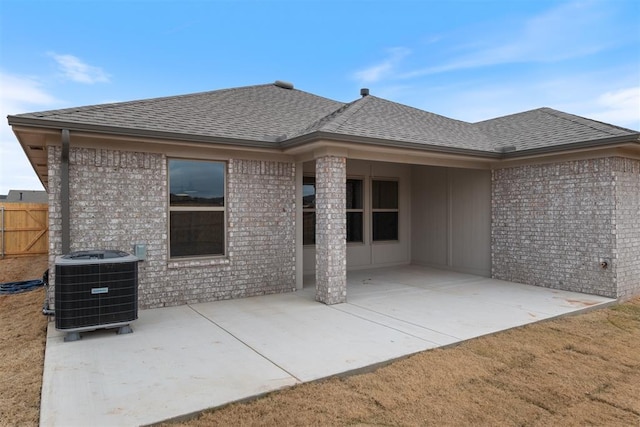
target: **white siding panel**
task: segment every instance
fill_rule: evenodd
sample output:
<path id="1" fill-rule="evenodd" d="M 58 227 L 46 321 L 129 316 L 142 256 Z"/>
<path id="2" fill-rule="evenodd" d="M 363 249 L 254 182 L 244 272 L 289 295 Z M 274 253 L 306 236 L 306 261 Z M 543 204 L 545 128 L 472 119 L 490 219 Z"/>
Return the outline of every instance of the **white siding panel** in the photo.
<path id="1" fill-rule="evenodd" d="M 443 266 L 447 266 L 448 242 L 448 198 L 447 169 L 436 167 L 414 167 L 412 183 L 412 250 L 413 258 L 417 263 Z"/>
<path id="2" fill-rule="evenodd" d="M 491 180 L 490 171 L 466 169 L 450 169 L 451 196 L 450 200 L 451 210 L 451 266 L 456 269 L 486 276 L 490 276 L 491 266 L 490 230 L 491 224 L 491 205 L 490 201 L 491 187 Z"/>
<path id="3" fill-rule="evenodd" d="M 491 264 L 490 232 L 491 228 L 491 177 L 489 171 L 481 170 L 448 168 L 428 166 L 414 166 L 412 170 L 412 263 L 426 265 L 487 276 L 490 276 Z"/>

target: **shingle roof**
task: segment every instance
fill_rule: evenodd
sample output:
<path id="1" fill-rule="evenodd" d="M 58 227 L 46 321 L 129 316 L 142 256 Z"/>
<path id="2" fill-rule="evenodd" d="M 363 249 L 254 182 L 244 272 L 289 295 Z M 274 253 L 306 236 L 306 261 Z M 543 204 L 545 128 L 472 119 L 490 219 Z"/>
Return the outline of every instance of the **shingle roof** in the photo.
<path id="1" fill-rule="evenodd" d="M 618 137 L 638 137 L 638 132 L 550 109 L 543 108 L 474 123 L 456 120 L 369 95 L 347 104 L 276 84 L 267 84 L 184 95 L 111 104 L 98 105 L 9 116 L 9 124 L 27 124 L 51 127 L 140 134 L 177 136 L 187 139 L 220 139 L 253 141 L 273 145 L 315 133 L 343 138 L 354 137 L 381 140 L 388 144 L 409 143 L 435 147 L 495 153 L 505 146 L 514 146 L 518 152 Z"/>
<path id="2" fill-rule="evenodd" d="M 559 111 L 546 107 L 475 123 L 474 126 L 490 139 L 496 147 L 513 145 L 519 151 L 553 146 L 557 146 L 620 136 L 638 134 L 638 132 Z"/>
<path id="3" fill-rule="evenodd" d="M 46 191 L 24 190 L 10 190 L 7 196 L 5 196 L 5 200 L 8 202 L 36 203 L 48 203 L 48 195 Z"/>
<path id="4" fill-rule="evenodd" d="M 449 118 L 369 95 L 355 101 L 301 131 L 301 133 L 309 133 L 315 131 L 327 132 L 341 135 L 399 141 L 434 146 L 452 147 L 474 150 L 482 150 L 491 149 L 489 140 L 470 123 Z"/>
<path id="5" fill-rule="evenodd" d="M 160 132 L 198 136 L 273 142 L 318 119 L 341 107 L 342 103 L 294 89 L 287 89 L 271 84 L 267 84 L 184 95 L 143 100 L 23 114 L 13 117 L 80 125 L 105 126 L 116 128 Z"/>

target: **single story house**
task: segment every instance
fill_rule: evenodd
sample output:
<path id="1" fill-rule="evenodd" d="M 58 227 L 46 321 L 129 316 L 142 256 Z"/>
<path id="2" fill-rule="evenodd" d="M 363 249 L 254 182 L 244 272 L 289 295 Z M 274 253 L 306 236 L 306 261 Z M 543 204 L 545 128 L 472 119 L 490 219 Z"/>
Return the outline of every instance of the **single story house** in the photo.
<path id="1" fill-rule="evenodd" d="M 365 88 L 354 102 L 343 103 L 295 89 L 289 82 L 266 84 L 170 97 L 13 115 L 7 119 L 49 195 L 50 259 L 73 250 L 114 249 L 131 252 L 134 245 L 145 245 L 147 258 L 139 264 L 139 299 L 141 307 L 157 307 L 293 291 L 302 287 L 305 275 L 315 275 L 317 300 L 331 305 L 347 299 L 346 273 L 351 269 L 417 264 L 529 284 L 620 298 L 640 294 L 640 132 L 546 108 L 542 108 L 475 123 L 452 119 L 373 96 Z"/>
<path id="2" fill-rule="evenodd" d="M 48 196 L 46 191 L 28 190 L 9 190 L 9 194 L 4 197 L 0 196 L 0 200 L 3 200 L 7 202 L 18 203 L 48 203 Z"/>

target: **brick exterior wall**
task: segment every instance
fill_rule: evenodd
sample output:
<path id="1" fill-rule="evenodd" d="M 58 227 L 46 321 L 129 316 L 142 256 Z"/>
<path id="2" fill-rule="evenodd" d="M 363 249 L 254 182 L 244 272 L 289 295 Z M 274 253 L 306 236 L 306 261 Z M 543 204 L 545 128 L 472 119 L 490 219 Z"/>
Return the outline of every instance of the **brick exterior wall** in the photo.
<path id="1" fill-rule="evenodd" d="M 316 159 L 316 299 L 327 304 L 341 303 L 346 301 L 346 163 L 346 159 L 341 157 L 326 156 Z"/>
<path id="2" fill-rule="evenodd" d="M 587 293 L 616 298 L 639 290 L 637 280 L 640 264 L 638 213 L 638 191 L 640 187 L 637 162 L 616 158 L 604 158 L 539 165 L 532 165 L 494 170 L 492 174 L 492 276 L 499 279 L 541 286 Z M 609 260 L 608 268 L 602 269 L 600 260 Z"/>
<path id="3" fill-rule="evenodd" d="M 615 219 L 617 247 L 617 260 L 616 265 L 617 273 L 618 297 L 624 299 L 636 295 L 640 295 L 640 160 L 636 160 L 617 158 L 613 165 L 613 170 L 616 189 L 616 215 Z"/>
<path id="4" fill-rule="evenodd" d="M 291 163 L 231 159 L 227 164 L 227 256 L 218 258 L 168 260 L 168 224 L 167 157 L 161 154 L 78 148 L 71 148 L 70 156 L 71 251 L 95 249 L 116 249 L 131 253 L 134 243 L 147 244 L 147 259 L 139 264 L 139 304 L 141 308 L 150 308 L 291 291 L 295 290 L 295 165 Z M 60 148 L 49 146 L 50 273 L 54 270 L 55 256 L 61 253 L 60 172 Z M 53 274 L 50 283 L 56 283 Z"/>

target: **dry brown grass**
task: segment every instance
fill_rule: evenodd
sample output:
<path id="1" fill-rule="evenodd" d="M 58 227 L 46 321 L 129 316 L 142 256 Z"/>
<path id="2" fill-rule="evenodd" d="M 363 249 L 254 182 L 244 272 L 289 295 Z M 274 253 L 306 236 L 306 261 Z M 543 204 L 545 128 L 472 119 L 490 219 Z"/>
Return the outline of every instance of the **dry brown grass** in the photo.
<path id="1" fill-rule="evenodd" d="M 39 420 L 40 393 L 43 369 L 47 319 L 41 313 L 45 290 L 41 288 L 27 293 L 0 296 L 0 377 L 0 425 L 37 425 Z M 5 259 L 0 261 L 0 283 L 41 278 L 43 273 L 47 268 L 47 255 L 34 257 Z"/>
<path id="2" fill-rule="evenodd" d="M 421 353 L 366 374 L 301 385 L 246 403 L 233 404 L 204 414 L 180 426 L 245 425 L 382 425 L 403 426 L 426 425 L 546 425 L 580 426 L 589 425 L 625 426 L 640 425 L 640 297 L 621 305 L 584 314 L 540 323 L 469 341 L 455 347 Z"/>
<path id="3" fill-rule="evenodd" d="M 588 313 L 535 324 L 466 342 L 458 346 L 421 353 L 366 374 L 301 385 L 246 403 L 229 405 L 179 425 L 188 426 L 235 425 L 407 425 L 596 425 L 619 426 L 640 425 L 640 297 L 624 304 Z M 41 289 L 27 293 L 0 297 L 0 357 L 3 362 L 0 368 L 0 425 L 37 425 L 38 421 L 46 326 L 46 319 L 40 313 L 44 295 Z M 39 278 L 46 267 L 46 256 L 28 259 L 0 261 L 0 282 Z"/>

